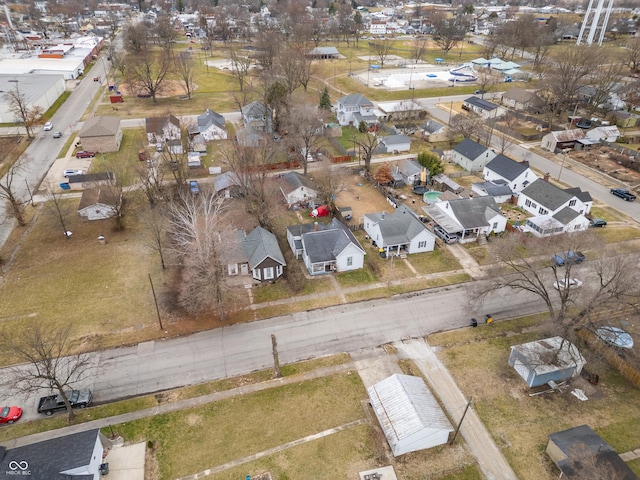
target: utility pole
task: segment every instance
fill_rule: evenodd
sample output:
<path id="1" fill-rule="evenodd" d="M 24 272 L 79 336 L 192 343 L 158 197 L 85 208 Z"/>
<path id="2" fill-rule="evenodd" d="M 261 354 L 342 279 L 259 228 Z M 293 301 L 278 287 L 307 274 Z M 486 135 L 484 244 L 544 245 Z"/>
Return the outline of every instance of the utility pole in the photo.
<path id="1" fill-rule="evenodd" d="M 449 444 L 449 445 L 453 445 L 460 429 L 462 422 L 463 421 L 470 406 L 472 399 L 473 398 L 469 398 L 469 399 L 466 406 L 462 416 L 456 427 L 453 438 Z"/>
<path id="2" fill-rule="evenodd" d="M 279 363 L 279 356 L 277 348 L 277 340 L 275 335 L 271 333 L 272 348 L 272 352 L 274 360 L 274 371 L 276 378 L 281 378 L 282 376 Z"/>
<path id="3" fill-rule="evenodd" d="M 160 314 L 159 308 L 156 295 L 151 276 L 149 273 L 148 276 L 150 283 L 154 300 L 155 305 L 159 324 L 161 330 L 163 330 L 163 327 L 161 319 Z"/>

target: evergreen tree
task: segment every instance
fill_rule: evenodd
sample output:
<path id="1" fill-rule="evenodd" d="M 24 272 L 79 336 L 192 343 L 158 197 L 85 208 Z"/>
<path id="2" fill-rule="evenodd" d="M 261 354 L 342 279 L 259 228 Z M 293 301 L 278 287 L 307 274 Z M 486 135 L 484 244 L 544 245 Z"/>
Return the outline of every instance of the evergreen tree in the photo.
<path id="1" fill-rule="evenodd" d="M 320 109 L 331 110 L 332 106 L 328 89 L 329 88 L 325 86 L 320 96 L 320 100 L 319 107 Z"/>
<path id="2" fill-rule="evenodd" d="M 436 153 L 423 151 L 425 152 L 420 152 L 417 158 L 418 163 L 427 169 L 429 173 L 430 178 L 443 172 L 444 170 L 441 159 Z"/>

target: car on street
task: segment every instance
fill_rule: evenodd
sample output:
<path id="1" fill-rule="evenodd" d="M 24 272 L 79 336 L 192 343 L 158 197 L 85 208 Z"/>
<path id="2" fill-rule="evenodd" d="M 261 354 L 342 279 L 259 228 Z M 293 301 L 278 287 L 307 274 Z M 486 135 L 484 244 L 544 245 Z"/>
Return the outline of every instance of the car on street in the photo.
<path id="1" fill-rule="evenodd" d="M 55 131 L 53 134 L 53 138 L 61 138 L 62 134 L 60 131 Z"/>
<path id="2" fill-rule="evenodd" d="M 76 158 L 91 158 L 95 157 L 95 152 L 91 152 L 82 150 L 76 153 Z"/>
<path id="3" fill-rule="evenodd" d="M 66 178 L 73 176 L 82 175 L 84 174 L 83 170 L 77 169 L 66 169 L 65 171 L 64 169 L 63 176 Z"/>
<path id="4" fill-rule="evenodd" d="M 563 266 L 569 263 L 574 264 L 578 264 L 582 263 L 585 259 L 585 255 L 581 252 L 577 251 L 571 251 L 561 254 L 557 254 L 553 256 L 553 260 L 556 266 Z"/>
<path id="5" fill-rule="evenodd" d="M 198 183 L 196 180 L 192 180 L 190 181 L 189 182 L 189 189 L 191 194 L 197 194 L 200 192 L 200 188 Z"/>
<path id="6" fill-rule="evenodd" d="M 15 406 L 4 406 L 0 412 L 0 424 L 3 423 L 11 424 L 20 419 L 23 412 L 22 408 Z"/>
<path id="7" fill-rule="evenodd" d="M 594 228 L 607 226 L 607 222 L 603 219 L 597 218 L 593 218 L 595 219 L 591 219 L 589 223 L 589 227 Z"/>
<path id="8" fill-rule="evenodd" d="M 583 282 L 576 278 L 572 278 L 566 279 L 567 278 L 554 282 L 553 287 L 558 290 L 564 290 L 568 288 L 570 289 L 582 287 Z"/>
<path id="9" fill-rule="evenodd" d="M 52 130 L 53 126 L 52 122 L 49 121 L 45 123 L 43 129 L 44 131 L 48 131 Z"/>
<path id="10" fill-rule="evenodd" d="M 474 91 L 474 94 L 478 95 L 482 95 L 486 93 L 486 90 L 480 89 L 478 89 Z"/>
<path id="11" fill-rule="evenodd" d="M 611 188 L 610 193 L 626 201 L 635 201 L 636 199 L 636 195 L 627 190 L 619 188 Z"/>
<path id="12" fill-rule="evenodd" d="M 597 337 L 605 343 L 616 347 L 628 349 L 632 349 L 634 345 L 633 337 L 624 330 L 620 328 L 611 326 L 605 326 L 597 329 L 595 333 Z"/>

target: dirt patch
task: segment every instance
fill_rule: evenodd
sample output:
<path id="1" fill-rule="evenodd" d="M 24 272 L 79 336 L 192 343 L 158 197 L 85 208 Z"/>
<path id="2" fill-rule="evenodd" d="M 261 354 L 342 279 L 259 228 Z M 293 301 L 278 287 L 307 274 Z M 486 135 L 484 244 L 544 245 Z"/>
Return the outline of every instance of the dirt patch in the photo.
<path id="1" fill-rule="evenodd" d="M 640 183 L 640 173 L 620 165 L 617 160 L 611 155 L 616 152 L 611 147 L 601 146 L 589 150 L 573 151 L 568 154 L 570 159 L 579 162 L 596 170 L 603 172 L 612 177 L 629 184 L 636 185 Z"/>
<path id="2" fill-rule="evenodd" d="M 182 82 L 175 80 L 165 80 L 163 83 L 162 93 L 156 95 L 157 98 L 164 98 L 173 97 L 186 94 L 185 90 L 183 86 Z M 137 95 L 140 93 L 147 93 L 135 91 L 128 85 L 123 83 L 118 86 L 119 91 L 126 96 L 126 95 L 133 96 Z M 193 85 L 193 91 L 197 90 L 197 85 Z"/>
<path id="3" fill-rule="evenodd" d="M 344 179 L 343 185 L 344 189 L 338 195 L 336 199 L 336 205 L 339 207 L 350 206 L 352 209 L 352 224 L 359 224 L 363 223 L 363 218 L 365 214 L 384 211 L 392 211 L 393 207 L 389 204 L 381 193 L 377 190 L 366 180 L 358 174 L 350 173 L 346 173 Z"/>

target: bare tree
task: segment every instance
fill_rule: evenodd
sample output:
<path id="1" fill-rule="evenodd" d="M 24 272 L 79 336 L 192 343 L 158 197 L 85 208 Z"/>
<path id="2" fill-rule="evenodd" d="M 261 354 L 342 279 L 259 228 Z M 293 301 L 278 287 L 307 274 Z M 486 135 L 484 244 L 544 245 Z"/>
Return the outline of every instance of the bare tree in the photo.
<path id="1" fill-rule="evenodd" d="M 300 58 L 304 58 L 304 52 L 297 49 L 287 49 L 276 60 L 278 75 L 288 94 L 290 95 L 301 85 L 300 80 Z"/>
<path id="2" fill-rule="evenodd" d="M 16 220 L 20 226 L 26 226 L 25 213 L 25 206 L 27 202 L 20 195 L 17 190 L 15 182 L 20 178 L 19 172 L 22 170 L 23 166 L 26 161 L 25 157 L 16 161 L 8 170 L 4 177 L 0 181 L 0 200 L 2 200 L 8 205 L 8 215 Z"/>
<path id="3" fill-rule="evenodd" d="M 189 51 L 184 51 L 175 56 L 175 63 L 174 68 L 176 73 L 180 79 L 188 99 L 191 99 L 191 94 L 194 88 L 194 63 L 192 55 Z"/>
<path id="4" fill-rule="evenodd" d="M 139 54 L 146 49 L 149 41 L 149 30 L 147 25 L 143 22 L 131 23 L 124 31 L 124 42 L 125 50 L 130 54 Z"/>
<path id="5" fill-rule="evenodd" d="M 519 120 L 512 112 L 507 112 L 502 120 L 505 126 L 505 130 L 500 132 L 499 137 L 499 147 L 500 153 L 504 154 L 513 144 L 513 138 L 508 134 L 512 131 L 518 126 Z"/>
<path id="6" fill-rule="evenodd" d="M 433 37 L 435 42 L 444 52 L 445 57 L 451 49 L 455 46 L 457 42 L 463 40 L 466 32 L 469 26 L 465 18 L 460 16 L 449 17 L 446 12 L 437 10 L 433 12 L 431 19 L 434 29 Z"/>
<path id="7" fill-rule="evenodd" d="M 468 302 L 480 305 L 489 294 L 506 294 L 529 293 L 541 299 L 545 304 L 552 322 L 566 339 L 576 329 L 590 326 L 593 313 L 618 308 L 622 305 L 636 305 L 639 292 L 638 270 L 628 268 L 630 259 L 619 256 L 608 250 L 599 237 L 590 232 L 577 232 L 540 238 L 523 237 L 519 235 L 510 235 L 491 242 L 491 255 L 498 260 L 488 275 L 489 280 L 476 285 Z M 584 266 L 580 266 L 570 258 L 576 258 L 581 251 L 598 252 L 600 258 L 590 261 Z M 570 280 L 579 275 L 584 275 L 584 287 L 554 288 L 554 282 L 561 286 L 570 285 Z M 559 267 L 552 257 L 553 253 L 565 257 L 564 265 Z M 574 252 L 573 257 L 568 256 L 567 252 Z"/>
<path id="8" fill-rule="evenodd" d="M 162 15 L 157 18 L 152 32 L 155 42 L 161 47 L 165 54 L 173 49 L 173 44 L 177 37 L 177 32 L 172 23 L 171 17 L 168 15 Z"/>
<path id="9" fill-rule="evenodd" d="M 92 358 L 91 354 L 80 353 L 72 354 L 71 347 L 73 329 L 71 325 L 59 327 L 47 322 L 34 321 L 29 325 L 16 331 L 10 336 L 4 336 L 1 345 L 3 350 L 9 354 L 18 362 L 28 364 L 10 367 L 6 370 L 5 381 L 5 386 L 14 391 L 33 394 L 44 388 L 57 391 L 63 400 L 67 410 L 69 423 L 76 417 L 67 394 L 70 387 L 90 377 L 92 365 Z"/>
<path id="10" fill-rule="evenodd" d="M 252 63 L 252 60 L 248 56 L 242 55 L 236 48 L 232 47 L 229 50 L 229 54 L 231 62 L 231 70 L 236 78 L 238 82 L 240 90 L 243 91 L 246 82 L 246 78 L 250 75 L 249 71 Z"/>
<path id="11" fill-rule="evenodd" d="M 344 180 L 347 175 L 345 168 L 332 165 L 328 159 L 321 162 L 318 168 L 314 169 L 312 173 L 314 183 L 318 188 L 318 200 L 321 204 L 335 207 L 335 199 L 340 192 L 344 190 Z"/>
<path id="12" fill-rule="evenodd" d="M 65 237 L 69 239 L 67 224 L 67 218 L 71 215 L 73 210 L 70 203 L 65 200 L 63 190 L 53 182 L 49 182 L 46 187 L 47 193 L 47 203 L 45 204 L 46 208 L 57 220 Z"/>
<path id="13" fill-rule="evenodd" d="M 600 105 L 605 104 L 609 101 L 611 94 L 621 82 L 625 68 L 622 62 L 616 62 L 616 57 L 610 54 L 609 63 L 600 66 L 589 76 L 590 84 L 594 89 L 593 93 L 587 103 L 586 108 L 589 118 L 598 109 Z"/>
<path id="14" fill-rule="evenodd" d="M 288 134 L 287 140 L 291 142 L 302 163 L 305 176 L 307 173 L 309 159 L 322 139 L 322 134 L 323 120 L 321 117 L 322 113 L 317 107 L 300 102 L 294 102 L 287 119 L 285 123 Z"/>
<path id="15" fill-rule="evenodd" d="M 640 38 L 636 38 L 631 39 L 627 40 L 625 47 L 625 53 L 627 62 L 632 72 L 637 72 L 640 68 Z"/>
<path id="16" fill-rule="evenodd" d="M 386 60 L 393 48 L 393 43 L 389 41 L 383 41 L 369 42 L 370 54 L 378 58 L 381 68 L 384 68 L 384 64 Z"/>
<path id="17" fill-rule="evenodd" d="M 419 61 L 423 60 L 426 53 L 428 41 L 427 37 L 417 37 L 413 42 L 411 46 L 411 57 L 417 65 Z"/>
<path id="18" fill-rule="evenodd" d="M 145 245 L 151 250 L 158 253 L 162 269 L 166 268 L 165 258 L 167 249 L 166 242 L 166 237 L 168 230 L 168 214 L 163 204 L 152 205 L 148 211 L 144 213 L 142 217 L 145 233 Z"/>
<path id="19" fill-rule="evenodd" d="M 366 172 L 370 172 L 371 165 L 371 161 L 373 154 L 379 145 L 379 140 L 378 135 L 367 132 L 354 134 L 353 140 L 355 145 L 359 147 L 361 159 L 364 160 L 364 164 Z"/>
<path id="20" fill-rule="evenodd" d="M 491 91 L 495 87 L 498 82 L 498 78 L 492 73 L 490 69 L 486 68 L 481 68 L 477 70 L 477 84 L 480 90 L 482 90 L 481 97 L 484 98 L 485 93 Z"/>
<path id="21" fill-rule="evenodd" d="M 134 92 L 151 95 L 154 103 L 157 103 L 157 95 L 163 92 L 166 86 L 165 81 L 170 74 L 173 64 L 171 56 L 163 52 L 154 52 L 148 49 L 146 49 L 136 55 L 128 56 L 126 60 L 126 72 L 127 82 L 131 87 Z"/>
<path id="22" fill-rule="evenodd" d="M 484 122 L 482 118 L 475 114 L 467 114 L 462 113 L 452 116 L 449 127 L 449 131 L 452 136 L 461 135 L 466 138 L 471 138 L 475 136 L 479 138 L 482 134 L 484 126 Z"/>
<path id="23" fill-rule="evenodd" d="M 5 93 L 4 97 L 8 104 L 8 108 L 11 113 L 13 113 L 18 122 L 24 126 L 29 139 L 33 138 L 33 127 L 38 124 L 43 113 L 43 108 L 37 105 L 30 106 L 27 99 L 24 94 L 20 92 L 18 80 L 9 80 L 9 82 L 14 82 L 15 88 Z"/>
<path id="24" fill-rule="evenodd" d="M 179 297 L 181 305 L 191 313 L 198 313 L 217 308 L 221 321 L 225 320 L 224 292 L 226 288 L 226 278 L 222 262 L 222 253 L 225 239 L 223 234 L 226 230 L 223 205 L 214 193 L 203 190 L 197 196 L 182 191 L 178 199 L 170 204 L 170 213 L 169 218 L 173 248 L 183 261 L 182 278 Z"/>
<path id="25" fill-rule="evenodd" d="M 165 171 L 170 166 L 161 162 L 158 164 L 151 159 L 147 159 L 149 160 L 136 162 L 135 169 L 136 174 L 139 184 L 147 199 L 152 207 L 161 201 L 166 200 L 168 196 L 165 188 L 164 181 Z"/>

